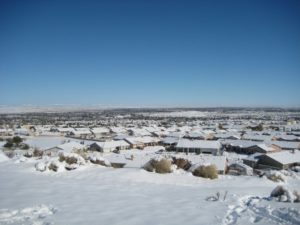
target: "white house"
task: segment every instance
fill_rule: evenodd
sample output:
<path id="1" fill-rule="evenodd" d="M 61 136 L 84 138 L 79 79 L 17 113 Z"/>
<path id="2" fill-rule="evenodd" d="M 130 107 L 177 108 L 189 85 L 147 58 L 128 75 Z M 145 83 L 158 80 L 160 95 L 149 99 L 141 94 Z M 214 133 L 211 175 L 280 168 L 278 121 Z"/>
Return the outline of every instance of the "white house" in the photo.
<path id="1" fill-rule="evenodd" d="M 176 146 L 176 151 L 190 153 L 198 153 L 196 154 L 204 153 L 208 153 L 216 155 L 220 154 L 220 150 L 222 146 L 220 142 L 218 141 L 197 140 L 182 139 L 179 139 L 179 140 Z"/>
<path id="2" fill-rule="evenodd" d="M 57 156 L 60 152 L 69 153 L 73 152 L 77 150 L 84 149 L 86 148 L 86 146 L 77 142 L 68 142 L 45 150 L 45 153 L 50 155 L 53 156 Z"/>
<path id="3" fill-rule="evenodd" d="M 119 141 L 110 141 L 100 142 L 96 142 L 90 145 L 90 149 L 95 151 L 106 152 L 111 152 L 115 150 L 122 150 L 129 149 L 130 145 L 126 141 L 122 140 L 117 140 Z"/>

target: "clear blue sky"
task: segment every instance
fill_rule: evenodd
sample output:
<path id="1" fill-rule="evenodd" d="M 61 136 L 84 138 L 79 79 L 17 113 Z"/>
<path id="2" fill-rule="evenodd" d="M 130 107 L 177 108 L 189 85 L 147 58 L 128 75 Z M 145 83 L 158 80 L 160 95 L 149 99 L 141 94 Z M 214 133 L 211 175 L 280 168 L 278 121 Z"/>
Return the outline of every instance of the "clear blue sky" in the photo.
<path id="1" fill-rule="evenodd" d="M 265 1 L 261 0 L 181 1 L 141 1 L 122 0 L 98 1 L 65 1 L 61 0 L 29 1 L 0 0 L 0 105 L 9 105 L 32 104 L 37 105 L 60 104 L 94 104 L 130 106 L 300 106 L 300 1 L 278 0 Z"/>

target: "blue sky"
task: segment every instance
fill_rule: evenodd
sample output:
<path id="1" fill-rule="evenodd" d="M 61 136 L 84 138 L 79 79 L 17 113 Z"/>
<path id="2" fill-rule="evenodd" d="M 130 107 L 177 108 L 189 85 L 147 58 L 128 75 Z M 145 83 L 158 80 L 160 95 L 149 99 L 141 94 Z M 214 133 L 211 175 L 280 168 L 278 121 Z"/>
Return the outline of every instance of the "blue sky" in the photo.
<path id="1" fill-rule="evenodd" d="M 261 0 L 195 1 L 114 1 L 18 1 L 0 0 L 0 105 L 11 105 L 32 104 L 37 105 L 60 104 L 95 104 L 117 106 L 274 106 L 300 106 L 300 1 L 280 0 L 265 1 Z"/>

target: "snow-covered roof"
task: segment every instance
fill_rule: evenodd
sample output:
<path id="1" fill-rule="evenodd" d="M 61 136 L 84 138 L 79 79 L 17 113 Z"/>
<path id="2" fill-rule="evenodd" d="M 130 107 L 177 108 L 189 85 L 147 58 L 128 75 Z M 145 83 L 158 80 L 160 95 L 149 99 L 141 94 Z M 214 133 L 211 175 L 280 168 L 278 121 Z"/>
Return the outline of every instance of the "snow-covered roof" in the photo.
<path id="1" fill-rule="evenodd" d="M 262 149 L 266 151 L 267 152 L 272 152 L 276 150 L 272 145 L 268 145 L 264 143 L 260 143 L 262 144 L 258 144 L 257 146 Z"/>
<path id="2" fill-rule="evenodd" d="M 257 145 L 264 143 L 262 142 L 255 141 L 245 140 L 237 140 L 225 139 L 227 140 L 222 140 L 220 141 L 224 144 L 227 144 L 232 146 L 236 146 L 242 148 L 246 148 Z"/>
<path id="3" fill-rule="evenodd" d="M 249 134 L 245 134 L 244 136 L 243 134 L 243 139 L 247 140 L 251 140 L 266 141 L 271 140 L 272 137 L 270 136 L 265 135 Z"/>
<path id="4" fill-rule="evenodd" d="M 194 148 L 211 149 L 220 149 L 221 147 L 221 143 L 219 141 L 215 141 L 199 140 L 195 140 L 183 139 L 184 138 L 180 139 L 179 140 L 176 147 L 179 148 Z"/>
<path id="5" fill-rule="evenodd" d="M 289 151 L 283 151 L 275 153 L 266 154 L 268 157 L 281 163 L 282 164 L 289 164 L 297 162 L 300 163 L 300 151 L 298 150 L 293 151 L 295 152 Z"/>
<path id="6" fill-rule="evenodd" d="M 70 132 L 75 131 L 75 129 L 70 127 L 66 128 L 59 127 L 56 129 L 60 132 Z"/>
<path id="7" fill-rule="evenodd" d="M 113 141 L 97 142 L 93 143 L 96 144 L 101 148 L 103 149 L 108 148 L 114 148 L 122 146 L 129 146 L 129 145 L 126 141 L 122 140 L 117 140 L 119 141 Z"/>
<path id="8" fill-rule="evenodd" d="M 91 131 L 89 129 L 77 128 L 75 129 L 77 130 L 70 132 L 73 133 L 75 135 L 82 135 L 91 134 Z"/>
<path id="9" fill-rule="evenodd" d="M 56 147 L 64 151 L 65 152 L 71 152 L 78 149 L 82 149 L 85 148 L 85 145 L 72 141 L 74 142 L 69 142 L 62 144 Z"/>
<path id="10" fill-rule="evenodd" d="M 284 141 L 272 141 L 268 142 L 265 143 L 269 144 L 273 144 L 278 146 L 282 148 L 283 149 L 300 149 L 300 142 Z"/>
<path id="11" fill-rule="evenodd" d="M 96 128 L 92 128 L 91 131 L 95 134 L 105 133 L 109 133 L 110 131 L 108 128 L 104 127 L 94 127 Z"/>
<path id="12" fill-rule="evenodd" d="M 140 144 L 158 142 L 159 140 L 160 139 L 148 136 L 145 136 L 141 137 L 128 137 L 124 139 L 131 144 Z"/>
<path id="13" fill-rule="evenodd" d="M 166 144 L 171 144 L 178 143 L 179 139 L 180 138 L 174 137 L 167 137 L 163 139 L 162 142 Z"/>

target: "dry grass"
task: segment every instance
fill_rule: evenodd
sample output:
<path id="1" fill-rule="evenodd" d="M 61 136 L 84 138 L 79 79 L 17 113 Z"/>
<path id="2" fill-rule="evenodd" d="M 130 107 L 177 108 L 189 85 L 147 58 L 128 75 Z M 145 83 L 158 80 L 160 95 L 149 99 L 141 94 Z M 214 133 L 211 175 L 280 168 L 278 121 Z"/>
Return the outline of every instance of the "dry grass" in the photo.
<path id="1" fill-rule="evenodd" d="M 33 156 L 36 157 L 43 157 L 44 152 L 43 151 L 38 149 L 39 148 L 35 148 L 33 152 Z"/>
<path id="2" fill-rule="evenodd" d="M 165 159 L 164 158 L 159 160 L 152 159 L 147 163 L 144 165 L 143 169 L 147 170 L 146 171 L 160 173 L 170 173 L 172 172 L 171 165 L 172 167 L 172 163 L 171 160 Z"/>
<path id="3" fill-rule="evenodd" d="M 273 181 L 274 182 L 284 182 L 284 180 L 280 175 L 272 174 L 266 177 L 268 178 L 268 179 Z"/>
<path id="4" fill-rule="evenodd" d="M 57 172 L 58 168 L 58 166 L 54 163 L 50 163 L 50 166 L 49 164 L 48 169 L 53 171 L 56 172 Z"/>
<path id="5" fill-rule="evenodd" d="M 218 176 L 217 169 L 215 165 L 210 165 L 208 166 L 200 166 L 194 170 L 193 175 L 196 176 L 206 178 L 214 179 L 218 178 Z"/>
<path id="6" fill-rule="evenodd" d="M 68 164 L 76 164 L 78 161 L 76 157 L 70 156 L 72 157 L 65 157 L 65 162 Z"/>
<path id="7" fill-rule="evenodd" d="M 78 149 L 75 151 L 73 152 L 81 156 L 84 160 L 88 160 L 89 157 L 86 149 Z"/>
<path id="8" fill-rule="evenodd" d="M 174 164 L 179 168 L 183 169 L 187 171 L 190 169 L 191 165 L 190 161 L 186 159 L 182 158 L 175 158 L 174 156 L 173 160 L 173 164 Z"/>

